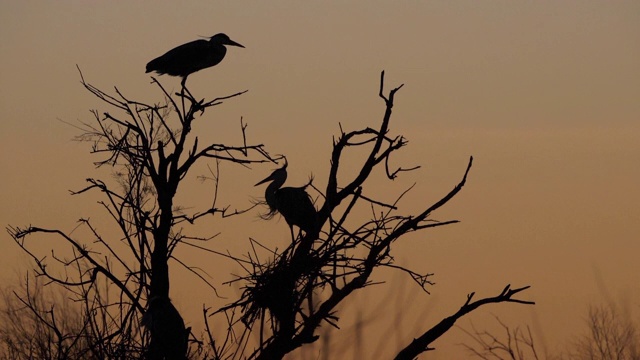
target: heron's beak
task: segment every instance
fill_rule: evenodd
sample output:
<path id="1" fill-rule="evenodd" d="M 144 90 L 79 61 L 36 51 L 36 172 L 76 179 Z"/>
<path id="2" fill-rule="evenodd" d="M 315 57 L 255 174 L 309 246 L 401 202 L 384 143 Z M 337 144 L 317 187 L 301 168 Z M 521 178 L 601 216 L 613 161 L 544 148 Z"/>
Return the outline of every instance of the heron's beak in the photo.
<path id="1" fill-rule="evenodd" d="M 272 180 L 273 174 L 270 175 L 270 176 L 255 184 L 254 186 L 256 186 L 260 185 L 264 183 Z"/>
<path id="2" fill-rule="evenodd" d="M 240 44 L 229 39 L 229 41 L 225 43 L 225 45 L 229 45 L 234 46 L 245 48 L 244 46 Z"/>

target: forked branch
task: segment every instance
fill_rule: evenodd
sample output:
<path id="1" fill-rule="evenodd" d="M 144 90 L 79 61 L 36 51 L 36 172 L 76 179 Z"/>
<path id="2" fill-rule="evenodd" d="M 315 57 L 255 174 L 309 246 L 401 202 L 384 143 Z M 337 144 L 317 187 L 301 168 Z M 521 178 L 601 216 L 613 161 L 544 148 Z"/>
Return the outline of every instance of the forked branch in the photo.
<path id="1" fill-rule="evenodd" d="M 458 319 L 484 305 L 492 303 L 498 303 L 507 302 L 531 305 L 536 304 L 533 301 L 523 300 L 513 298 L 513 296 L 531 287 L 527 286 L 515 289 L 511 289 L 510 285 L 507 285 L 498 296 L 485 298 L 472 302 L 472 299 L 475 293 L 469 294 L 465 303 L 456 313 L 446 318 L 414 340 L 397 354 L 395 360 L 409 360 L 413 359 L 423 352 L 435 349 L 429 346 L 453 326 Z"/>

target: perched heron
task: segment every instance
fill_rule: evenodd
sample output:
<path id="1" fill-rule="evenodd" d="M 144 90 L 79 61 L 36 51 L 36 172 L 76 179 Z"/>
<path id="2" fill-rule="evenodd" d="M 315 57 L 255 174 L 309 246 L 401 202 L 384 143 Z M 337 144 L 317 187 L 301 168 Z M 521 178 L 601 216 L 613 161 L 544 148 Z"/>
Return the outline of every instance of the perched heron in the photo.
<path id="1" fill-rule="evenodd" d="M 286 169 L 288 165 L 285 158 L 285 164 L 280 168 L 275 170 L 270 176 L 259 182 L 254 186 L 257 186 L 270 181 L 271 182 L 267 187 L 265 193 L 265 199 L 271 211 L 265 216 L 268 218 L 272 217 L 277 212 L 281 214 L 289 226 L 291 231 L 292 239 L 295 239 L 293 233 L 293 225 L 297 226 L 303 231 L 308 234 L 314 230 L 316 225 L 317 212 L 309 195 L 305 190 L 306 186 L 300 187 L 281 187 L 287 179 L 287 173 Z"/>
<path id="2" fill-rule="evenodd" d="M 169 51 L 163 55 L 149 62 L 146 66 L 146 73 L 154 71 L 161 75 L 165 74 L 182 77 L 182 86 L 184 87 L 188 76 L 193 73 L 206 68 L 214 66 L 221 62 L 225 56 L 227 50 L 225 45 L 236 46 L 244 48 L 244 46 L 231 40 L 225 33 L 220 33 L 213 36 L 208 40 L 200 39 L 179 46 Z"/>
<path id="3" fill-rule="evenodd" d="M 142 318 L 141 323 L 151 334 L 151 340 L 147 350 L 149 359 L 186 360 L 186 356 L 188 349 L 188 337 L 190 332 L 190 328 L 186 328 L 183 320 L 177 309 L 173 305 L 168 297 L 156 296 L 149 300 L 146 311 Z"/>

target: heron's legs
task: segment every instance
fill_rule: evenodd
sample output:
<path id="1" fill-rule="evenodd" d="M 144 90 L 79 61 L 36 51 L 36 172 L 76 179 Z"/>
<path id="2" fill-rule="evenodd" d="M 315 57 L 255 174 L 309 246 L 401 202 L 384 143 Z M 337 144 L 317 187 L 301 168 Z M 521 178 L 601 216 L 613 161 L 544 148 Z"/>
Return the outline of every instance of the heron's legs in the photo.
<path id="1" fill-rule="evenodd" d="M 185 90 L 188 95 L 188 96 L 194 103 L 196 102 L 195 99 L 186 86 L 186 82 L 188 75 L 183 77 L 181 82 L 182 92 L 184 94 Z"/>

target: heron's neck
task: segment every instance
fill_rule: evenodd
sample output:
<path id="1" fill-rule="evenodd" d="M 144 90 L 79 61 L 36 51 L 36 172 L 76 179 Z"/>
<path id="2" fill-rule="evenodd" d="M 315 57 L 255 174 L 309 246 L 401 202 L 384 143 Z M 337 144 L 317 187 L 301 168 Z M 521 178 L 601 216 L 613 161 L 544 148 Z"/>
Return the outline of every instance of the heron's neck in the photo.
<path id="1" fill-rule="evenodd" d="M 265 193 L 265 199 L 267 203 L 272 209 L 276 209 L 276 193 L 284 183 L 284 180 L 278 179 L 273 181 L 267 186 Z"/>

